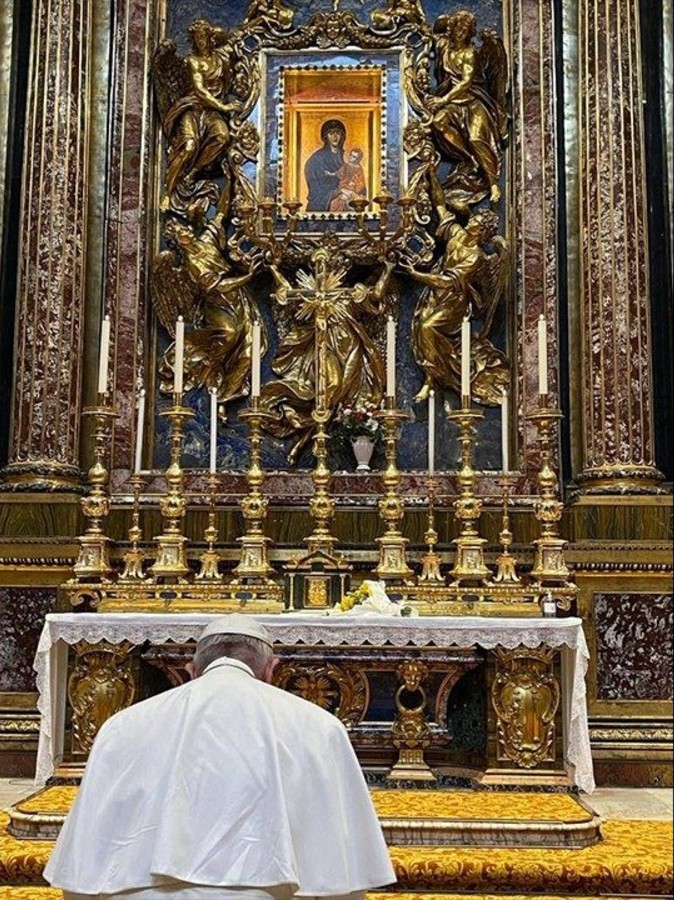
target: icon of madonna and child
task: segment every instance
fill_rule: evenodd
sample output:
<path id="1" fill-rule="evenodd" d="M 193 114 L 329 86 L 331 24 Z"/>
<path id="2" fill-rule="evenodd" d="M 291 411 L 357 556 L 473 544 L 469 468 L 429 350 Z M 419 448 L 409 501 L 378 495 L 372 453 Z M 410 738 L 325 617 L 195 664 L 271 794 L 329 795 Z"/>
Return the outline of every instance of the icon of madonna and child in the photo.
<path id="1" fill-rule="evenodd" d="M 347 134 L 345 124 L 338 119 L 329 119 L 322 124 L 320 134 L 323 146 L 313 152 L 307 161 L 304 168 L 308 189 L 307 212 L 319 212 L 342 213 L 353 211 L 350 204 L 353 199 L 366 197 L 366 182 L 362 164 L 363 150 L 357 147 L 345 149 Z"/>

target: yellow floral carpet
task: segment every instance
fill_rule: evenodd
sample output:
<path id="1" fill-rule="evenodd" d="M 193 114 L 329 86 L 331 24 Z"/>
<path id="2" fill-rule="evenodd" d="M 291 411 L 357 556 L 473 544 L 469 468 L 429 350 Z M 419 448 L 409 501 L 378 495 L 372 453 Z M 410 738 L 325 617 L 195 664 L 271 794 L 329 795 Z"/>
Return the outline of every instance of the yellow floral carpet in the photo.
<path id="1" fill-rule="evenodd" d="M 379 818 L 428 818 L 433 819 L 490 820 L 564 822 L 583 822 L 592 819 L 592 813 L 582 807 L 573 796 L 560 793 L 548 793 L 445 790 L 424 790 L 372 789 L 371 794 Z"/>
<path id="2" fill-rule="evenodd" d="M 628 894 L 645 896 L 672 895 L 672 823 L 659 821 L 616 821 L 603 824 L 603 841 L 591 847 L 573 850 L 438 847 L 391 847 L 390 851 L 398 879 L 397 892 L 448 892 L 456 894 L 488 895 L 494 893 L 532 896 L 536 895 L 617 896 Z M 26 886 L 22 895 L 16 887 L 3 889 L 0 895 L 10 900 L 60 900 L 60 892 L 36 887 L 43 884 L 42 872 L 53 846 L 52 841 L 18 840 L 7 833 L 8 814 L 3 811 L 0 815 L 0 885 Z M 393 900 L 394 894 L 374 895 L 368 900 Z M 432 900 L 432 894 L 425 893 L 418 900 Z M 413 895 L 405 894 L 403 900 L 411 900 Z"/>

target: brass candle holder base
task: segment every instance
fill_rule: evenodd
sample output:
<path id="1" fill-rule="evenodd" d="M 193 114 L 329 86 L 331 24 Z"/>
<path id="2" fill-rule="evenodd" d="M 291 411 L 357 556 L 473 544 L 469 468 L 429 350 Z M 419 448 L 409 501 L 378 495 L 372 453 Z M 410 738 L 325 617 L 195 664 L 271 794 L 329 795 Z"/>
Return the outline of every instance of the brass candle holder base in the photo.
<path id="1" fill-rule="evenodd" d="M 251 451 L 246 480 L 249 487 L 249 493 L 240 503 L 246 528 L 244 535 L 238 538 L 241 548 L 240 561 L 233 571 L 235 584 L 257 583 L 273 584 L 272 577 L 276 574 L 268 559 L 269 548 L 273 541 L 262 532 L 267 513 L 267 500 L 260 490 L 266 476 L 261 465 L 261 424 L 264 418 L 268 418 L 269 414 L 260 409 L 259 397 L 255 396 L 251 399 L 250 407 L 240 413 L 240 418 L 249 422 Z"/>
<path id="2" fill-rule="evenodd" d="M 133 582 L 145 579 L 147 577 L 143 567 L 144 559 L 144 553 L 138 545 L 142 537 L 142 531 L 140 525 L 140 492 L 142 485 L 142 480 L 138 472 L 132 476 L 133 496 L 133 503 L 132 522 L 127 535 L 132 546 L 123 555 L 124 567 L 119 580 L 123 582 Z"/>
<path id="3" fill-rule="evenodd" d="M 541 537 L 533 542 L 536 549 L 532 575 L 541 589 L 567 583 L 570 573 L 564 558 L 564 547 L 567 543 L 559 534 L 559 525 L 563 512 L 563 504 L 558 498 L 558 478 L 551 464 L 551 442 L 552 430 L 556 422 L 562 418 L 562 413 L 557 409 L 547 405 L 547 397 L 541 397 L 541 407 L 526 417 L 538 426 L 541 443 L 541 467 L 537 477 L 539 488 L 539 498 L 534 505 L 534 512 L 537 519 L 541 524 Z"/>
<path id="4" fill-rule="evenodd" d="M 404 514 L 404 504 L 399 491 L 401 474 L 397 466 L 397 445 L 399 424 L 408 418 L 408 414 L 396 408 L 394 397 L 386 397 L 386 409 L 375 412 L 375 416 L 383 420 L 385 428 L 386 464 L 382 478 L 386 492 L 379 503 L 380 516 L 385 524 L 386 530 L 384 534 L 376 539 L 379 546 L 379 562 L 373 573 L 384 581 L 404 581 L 410 578 L 413 573 L 407 562 L 406 551 L 408 540 L 402 536 L 400 528 Z"/>
<path id="5" fill-rule="evenodd" d="M 104 534 L 103 521 L 109 515 L 110 503 L 107 489 L 109 477 L 109 473 L 103 462 L 106 453 L 107 437 L 110 424 L 118 415 L 112 407 L 106 404 L 104 395 L 99 394 L 97 406 L 84 409 L 83 414 L 94 418 L 94 462 L 88 473 L 91 489 L 88 495 L 81 499 L 81 508 L 89 523 L 86 532 L 79 539 L 80 546 L 78 558 L 73 567 L 74 576 L 78 580 L 106 580 L 112 573 L 109 556 L 110 539 Z"/>
<path id="6" fill-rule="evenodd" d="M 156 560 L 148 571 L 154 580 L 173 581 L 182 582 L 190 572 L 186 557 L 185 547 L 187 540 L 182 533 L 181 527 L 188 503 L 183 492 L 183 471 L 180 463 L 185 423 L 193 414 L 192 410 L 182 405 L 182 395 L 174 395 L 172 406 L 160 414 L 169 419 L 171 428 L 171 460 L 166 472 L 168 491 L 160 500 L 160 506 L 164 522 L 164 532 L 155 538 L 157 545 Z"/>
<path id="7" fill-rule="evenodd" d="M 421 584 L 433 584 L 440 585 L 444 584 L 444 578 L 440 572 L 441 558 L 435 551 L 435 547 L 438 541 L 438 534 L 434 527 L 434 516 L 435 492 L 437 485 L 437 481 L 433 476 L 429 476 L 428 481 L 428 526 L 424 536 L 428 549 L 422 558 L 422 570 L 416 581 Z"/>
<path id="8" fill-rule="evenodd" d="M 502 501 L 503 505 L 502 528 L 499 537 L 504 551 L 497 558 L 497 568 L 493 581 L 498 584 L 518 584 L 521 580 L 516 572 L 516 559 L 509 553 L 509 548 L 512 543 L 513 537 L 510 527 L 509 510 L 510 488 L 510 479 L 504 473 L 499 481 L 503 488 Z"/>
<path id="9" fill-rule="evenodd" d="M 457 475 L 462 495 L 454 502 L 455 513 L 461 524 L 461 534 L 451 542 L 456 546 L 455 562 L 450 572 L 454 584 L 482 584 L 489 578 L 490 572 L 484 561 L 484 547 L 486 540 L 480 537 L 476 526 L 481 514 L 482 502 L 475 494 L 474 489 L 476 474 L 472 466 L 472 450 L 476 423 L 484 417 L 482 411 L 469 406 L 469 399 L 464 397 L 461 408 L 449 411 L 448 418 L 458 423 L 461 448 L 461 467 Z"/>
<path id="10" fill-rule="evenodd" d="M 198 581 L 222 581 L 223 577 L 219 570 L 220 557 L 214 546 L 218 534 L 215 522 L 215 498 L 217 483 L 217 476 L 213 473 L 209 473 L 209 505 L 208 524 L 204 532 L 207 547 L 200 556 L 200 567 L 195 577 Z"/>

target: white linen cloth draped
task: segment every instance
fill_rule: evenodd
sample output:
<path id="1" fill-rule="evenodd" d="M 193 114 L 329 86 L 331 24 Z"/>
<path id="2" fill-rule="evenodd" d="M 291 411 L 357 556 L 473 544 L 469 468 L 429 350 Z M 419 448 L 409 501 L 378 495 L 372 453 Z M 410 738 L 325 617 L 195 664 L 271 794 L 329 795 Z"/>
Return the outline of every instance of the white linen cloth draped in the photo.
<path id="1" fill-rule="evenodd" d="M 321 612 L 254 616 L 271 632 L 275 642 L 290 645 L 301 642 L 305 645 L 363 645 L 472 647 L 513 649 L 520 645 L 530 648 L 542 646 L 561 649 L 564 744 L 565 764 L 574 784 L 588 794 L 595 790 L 587 715 L 585 678 L 588 666 L 589 653 L 580 618 L 546 619 L 540 618 L 432 617 L 402 618 L 372 615 L 365 617 L 327 616 Z M 82 641 L 93 643 L 103 640 L 113 644 L 129 641 L 136 646 L 148 641 L 155 645 L 170 640 L 181 642 L 197 639 L 214 613 L 57 613 L 47 615 L 38 646 L 34 666 L 37 673 L 38 709 L 42 713 L 35 782 L 42 785 L 53 771 L 62 754 L 67 662 L 67 646 Z"/>

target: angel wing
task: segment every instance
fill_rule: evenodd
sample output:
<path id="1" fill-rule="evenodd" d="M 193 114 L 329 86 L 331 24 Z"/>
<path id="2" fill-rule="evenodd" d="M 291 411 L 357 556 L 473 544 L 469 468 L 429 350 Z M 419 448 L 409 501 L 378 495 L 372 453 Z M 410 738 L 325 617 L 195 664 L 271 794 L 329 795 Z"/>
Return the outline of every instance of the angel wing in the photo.
<path id="1" fill-rule="evenodd" d="M 510 263 L 507 244 L 501 236 L 497 236 L 492 241 L 496 252 L 486 255 L 482 262 L 479 275 L 480 293 L 481 300 L 479 313 L 482 321 L 479 333 L 480 337 L 485 337 L 490 331 L 495 312 L 502 297 L 509 279 Z"/>
<path id="2" fill-rule="evenodd" d="M 178 54 L 175 42 L 171 40 L 164 40 L 159 45 L 153 56 L 151 68 L 160 115 L 163 121 L 170 107 L 180 98 L 188 94 L 192 87 L 191 76 L 185 59 Z"/>
<path id="3" fill-rule="evenodd" d="M 504 132 L 505 126 L 506 95 L 508 88 L 508 60 L 503 41 L 497 33 L 490 29 L 483 29 L 480 34 L 482 42 L 477 54 L 479 71 L 488 94 L 496 101 L 503 117 L 501 131 Z"/>
<path id="4" fill-rule="evenodd" d="M 196 288 L 183 266 L 176 264 L 174 253 L 168 249 L 158 254 L 153 264 L 150 281 L 150 295 L 154 309 L 161 324 L 169 333 L 171 337 L 175 337 L 175 322 L 181 314 L 185 320 L 190 321 L 193 317 L 198 298 Z"/>

